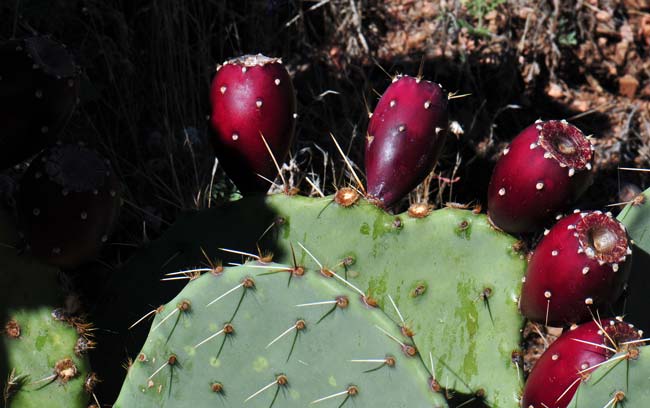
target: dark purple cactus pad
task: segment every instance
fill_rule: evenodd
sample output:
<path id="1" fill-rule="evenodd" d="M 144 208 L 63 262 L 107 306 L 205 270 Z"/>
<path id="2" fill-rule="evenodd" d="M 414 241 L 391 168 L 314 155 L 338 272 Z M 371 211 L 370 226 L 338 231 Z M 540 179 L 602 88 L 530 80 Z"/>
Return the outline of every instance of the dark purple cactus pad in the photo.
<path id="1" fill-rule="evenodd" d="M 488 189 L 488 214 L 492 222 L 501 229 L 511 233 L 533 232 L 541 227 L 549 218 L 562 211 L 587 188 L 592 178 L 593 146 L 580 130 L 564 121 L 548 121 L 535 123 L 522 131 L 503 152 L 495 167 Z"/>
<path id="2" fill-rule="evenodd" d="M 447 96 L 438 84 L 408 76 L 400 76 L 395 79 L 380 99 L 371 118 L 368 128 L 365 147 L 365 166 L 368 188 L 368 197 L 383 207 L 390 207 L 406 195 L 428 175 L 437 161 L 445 141 L 448 125 Z"/>
<path id="3" fill-rule="evenodd" d="M 213 135 L 212 140 L 219 160 L 228 175 L 243 193 L 267 192 L 271 184 L 258 175 L 273 181 L 276 177 L 277 171 L 271 156 L 262 139 L 262 134 L 280 165 L 288 153 L 294 133 L 296 118 L 296 105 L 295 94 L 291 79 L 280 59 L 259 55 L 247 55 L 227 61 L 217 69 L 217 73 L 212 82 L 210 94 L 211 110 L 210 122 Z"/>
<path id="4" fill-rule="evenodd" d="M 97 255 L 103 243 L 106 242 L 118 216 L 121 200 L 119 181 L 109 162 L 92 149 L 76 144 L 56 145 L 45 150 L 34 159 L 20 181 L 17 202 L 20 228 L 32 253 L 49 263 L 64 267 L 73 267 L 89 260 Z"/>
<path id="5" fill-rule="evenodd" d="M 618 319 L 604 319 L 597 323 L 593 321 L 576 326 L 565 332 L 545 351 L 535 365 L 527 380 L 524 390 L 521 404 L 521 408 L 566 408 L 573 397 L 581 382 L 589 378 L 589 374 L 600 364 L 612 357 L 613 351 L 634 353 L 634 349 L 643 344 L 637 343 L 625 344 L 626 342 L 639 340 L 642 333 L 638 331 L 631 325 Z"/>
<path id="6" fill-rule="evenodd" d="M 607 312 L 605 308 L 618 299 L 629 277 L 631 250 L 624 226 L 610 215 L 596 212 L 577 212 L 561 219 L 546 235 L 541 241 L 530 258 L 520 300 L 520 308 L 523 314 L 531 320 L 557 326 L 585 321 L 593 315 L 597 315 L 596 310 L 600 308 L 601 312 Z"/>
<path id="7" fill-rule="evenodd" d="M 79 70 L 64 46 L 46 37 L 32 37 L 22 40 L 9 40 L 0 46 L 0 169 L 4 169 L 27 159 L 55 141 L 59 133 L 71 116 L 78 102 L 79 84 Z"/>

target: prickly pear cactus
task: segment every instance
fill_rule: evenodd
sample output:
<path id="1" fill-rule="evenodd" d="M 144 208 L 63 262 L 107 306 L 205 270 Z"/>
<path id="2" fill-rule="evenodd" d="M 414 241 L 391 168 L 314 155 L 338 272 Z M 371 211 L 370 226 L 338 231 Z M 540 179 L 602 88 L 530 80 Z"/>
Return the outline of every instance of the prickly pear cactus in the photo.
<path id="1" fill-rule="evenodd" d="M 17 241 L 17 236 L 6 215 L 0 213 L 0 265 L 0 357 L 0 380 L 3 391 L 1 406 L 15 408 L 51 407 L 55 408 L 86 407 L 92 390 L 85 391 L 86 376 L 90 374 L 88 360 L 85 353 L 93 344 L 86 326 L 79 321 L 71 319 L 54 306 L 61 301 L 56 290 L 58 286 L 56 269 L 48 267 L 25 255 L 19 255 L 9 245 Z"/>
<path id="2" fill-rule="evenodd" d="M 568 408 L 576 408 L 606 407 L 611 408 L 621 407 L 630 408 L 644 408 L 650 406 L 650 349 L 646 346 L 638 349 L 632 354 L 628 352 L 617 354 L 591 374 L 589 381 L 582 382 Z"/>
<path id="3" fill-rule="evenodd" d="M 302 407 L 319 403 L 323 406 L 380 406 L 447 407 L 444 397 L 410 339 L 402 334 L 398 325 L 379 309 L 371 307 L 355 292 L 333 277 L 327 278 L 316 271 L 285 271 L 292 266 L 254 263 L 245 266 L 221 269 L 217 272 L 206 274 L 193 281 L 158 313 L 144 348 L 130 367 L 126 382 L 115 408 L 179 406 L 191 403 L 194 407 L 210 407 L 226 402 L 236 406 L 267 407 Z"/>
<path id="4" fill-rule="evenodd" d="M 391 215 L 362 200 L 347 208 L 335 203 L 332 197 L 317 199 L 276 195 L 265 198 L 250 197 L 223 207 L 189 215 L 170 229 L 166 236 L 155 242 L 130 261 L 125 270 L 116 276 L 116 287 L 138 294 L 138 304 L 113 302 L 107 316 L 130 316 L 134 321 L 160 302 L 159 296 L 171 282 L 156 283 L 165 272 L 173 272 L 205 261 L 205 254 L 227 261 L 242 261 L 242 256 L 214 250 L 218 248 L 253 251 L 272 251 L 276 262 L 304 267 L 308 274 L 317 274 L 321 269 L 334 271 L 384 310 L 411 338 L 426 361 L 433 360 L 436 376 L 441 386 L 483 401 L 491 407 L 516 407 L 521 385 L 518 364 L 520 331 L 523 321 L 517 310 L 517 298 L 525 266 L 513 238 L 490 227 L 484 215 L 451 208 L 435 211 L 422 218 L 411 218 L 408 214 Z M 110 329 L 126 332 L 126 328 L 113 325 Z M 332 346 L 332 353 L 341 352 L 337 346 Z M 181 318 L 178 323 L 180 328 L 187 319 Z M 171 278 L 185 278 L 173 274 Z"/>

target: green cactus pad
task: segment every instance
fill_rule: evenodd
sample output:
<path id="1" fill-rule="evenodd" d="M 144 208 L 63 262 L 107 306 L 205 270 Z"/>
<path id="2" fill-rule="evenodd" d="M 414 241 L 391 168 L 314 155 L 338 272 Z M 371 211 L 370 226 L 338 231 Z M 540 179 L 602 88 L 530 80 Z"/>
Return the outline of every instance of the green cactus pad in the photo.
<path id="1" fill-rule="evenodd" d="M 442 395 L 432 390 L 429 372 L 407 338 L 401 333 L 398 325 L 377 308 L 369 307 L 357 294 L 332 277 L 328 279 L 315 271 L 308 271 L 301 277 L 282 270 L 288 266 L 256 264 L 224 269 L 219 275 L 207 274 L 193 281 L 158 313 L 143 349 L 132 365 L 115 408 L 178 406 L 209 407 L 219 406 L 280 407 L 347 407 L 399 406 L 418 407 L 448 407 Z"/>
<path id="2" fill-rule="evenodd" d="M 175 287 L 173 282 L 157 283 L 164 273 L 177 271 L 192 265 L 206 264 L 206 253 L 213 259 L 242 262 L 242 256 L 216 250 L 221 247 L 257 253 L 257 248 L 274 251 L 276 262 L 293 263 L 292 246 L 298 262 L 311 272 L 320 268 L 308 251 L 324 266 L 331 269 L 374 299 L 393 320 L 401 322 L 398 309 L 408 328 L 415 333 L 413 339 L 427 360 L 432 356 L 437 377 L 441 385 L 483 401 L 492 407 L 517 407 L 522 380 L 517 361 L 523 319 L 518 312 L 517 298 L 525 268 L 524 257 L 514 250 L 516 240 L 509 235 L 493 230 L 485 217 L 466 210 L 449 208 L 435 211 L 423 218 L 410 218 L 407 214 L 391 215 L 362 200 L 350 207 L 341 207 L 330 197 L 318 199 L 278 195 L 266 197 L 249 197 L 222 207 L 187 215 L 173 226 L 164 236 L 140 252 L 116 278 L 115 286 L 121 299 L 137 298 L 138 303 L 112 302 L 106 316 L 129 316 L 131 323 L 160 303 L 161 295 Z M 126 332 L 126 328 L 113 325 L 111 329 Z M 397 309 L 390 303 L 389 294 Z"/>
<path id="3" fill-rule="evenodd" d="M 83 354 L 83 344 L 78 343 L 80 336 L 71 322 L 54 312 L 56 307 L 62 300 L 58 291 L 57 270 L 24 255 L 19 255 L 13 246 L 17 240 L 14 228 L 6 214 L 0 213 L 0 274 L 0 315 L 2 323 L 0 330 L 0 381 L 3 391 L 3 397 L 0 406 L 15 408 L 65 408 L 86 407 L 90 396 L 85 390 L 85 381 L 89 371 L 88 359 Z"/>
<path id="4" fill-rule="evenodd" d="M 647 408 L 650 404 L 650 348 L 646 346 L 638 349 L 639 353 L 638 358 L 627 358 L 625 353 L 615 355 L 606 363 L 593 372 L 588 381 L 582 382 L 568 408 L 589 408 L 598 407 L 615 408 L 619 407 L 630 408 Z"/>
<path id="5" fill-rule="evenodd" d="M 626 227 L 630 237 L 634 242 L 632 249 L 632 269 L 629 280 L 626 298 L 620 302 L 621 306 L 617 312 L 621 315 L 625 315 L 626 320 L 632 322 L 638 327 L 647 331 L 650 330 L 650 316 L 648 312 L 647 294 L 650 290 L 650 279 L 648 275 L 648 265 L 650 265 L 650 189 L 642 193 L 633 203 L 626 206 L 617 217 Z"/>
<path id="6" fill-rule="evenodd" d="M 617 218 L 626 225 L 629 235 L 635 242 L 636 246 L 646 253 L 650 253 L 650 188 L 644 192 L 632 203 L 627 205 L 620 213 Z"/>

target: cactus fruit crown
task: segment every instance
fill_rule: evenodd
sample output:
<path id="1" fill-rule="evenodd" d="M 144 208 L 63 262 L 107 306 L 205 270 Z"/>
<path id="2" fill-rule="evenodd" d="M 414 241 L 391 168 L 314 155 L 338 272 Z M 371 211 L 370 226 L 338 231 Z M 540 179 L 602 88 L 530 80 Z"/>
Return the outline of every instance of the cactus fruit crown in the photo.
<path id="1" fill-rule="evenodd" d="M 88 154 L 91 150 L 79 144 L 67 144 L 58 146 L 48 151 L 47 155 L 42 156 L 45 171 L 50 180 L 56 183 L 63 188 L 69 191 L 78 192 L 87 192 L 102 188 L 107 183 L 107 179 L 110 175 L 112 170 L 110 165 L 107 160 L 96 154 Z"/>
<path id="2" fill-rule="evenodd" d="M 259 53 L 257 54 L 250 54 L 244 55 L 237 57 L 232 58 L 224 62 L 223 65 L 232 64 L 248 67 L 259 66 L 263 66 L 267 64 L 274 63 L 282 64 L 282 58 L 269 57 Z"/>
<path id="3" fill-rule="evenodd" d="M 575 229 L 580 246 L 589 258 L 595 258 L 600 263 L 605 263 L 612 264 L 625 261 L 626 256 L 630 254 L 631 250 L 628 244 L 627 234 L 623 225 L 615 220 L 609 215 L 597 211 L 588 213 L 580 218 L 575 225 Z"/>
<path id="4" fill-rule="evenodd" d="M 635 326 L 624 321 L 622 317 L 618 316 L 611 319 L 601 319 L 599 327 L 598 334 L 603 336 L 603 344 L 609 348 L 604 348 L 603 350 L 607 359 L 618 353 L 627 353 L 630 358 L 634 358 L 638 357 L 640 347 L 644 345 L 644 341 L 641 341 L 643 336 L 643 330 L 636 329 Z M 569 337 L 572 329 L 574 330 L 578 326 L 573 325 L 569 331 Z"/>
<path id="5" fill-rule="evenodd" d="M 25 51 L 34 64 L 43 70 L 47 74 L 55 78 L 69 78 L 76 77 L 79 73 L 79 69 L 70 56 L 66 48 L 62 45 L 46 37 L 35 36 L 24 39 Z"/>
<path id="6" fill-rule="evenodd" d="M 592 158 L 592 145 L 580 130 L 576 127 L 569 124 L 565 121 L 546 121 L 536 125 L 539 131 L 538 144 L 564 167 L 576 170 L 582 170 L 588 166 Z"/>

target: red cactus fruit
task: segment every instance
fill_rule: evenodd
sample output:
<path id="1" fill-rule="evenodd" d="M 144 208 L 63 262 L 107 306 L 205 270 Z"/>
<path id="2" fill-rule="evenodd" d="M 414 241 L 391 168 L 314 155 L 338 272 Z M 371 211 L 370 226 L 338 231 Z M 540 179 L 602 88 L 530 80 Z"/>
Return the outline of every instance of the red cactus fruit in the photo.
<path id="1" fill-rule="evenodd" d="M 536 248 L 530 259 L 522 290 L 520 301 L 520 308 L 523 314 L 531 320 L 558 326 L 565 324 L 578 323 L 591 317 L 590 311 L 611 304 L 619 297 L 628 279 L 631 261 L 627 258 L 632 254 L 624 226 L 608 213 L 604 215 L 601 211 L 585 212 L 578 211 L 561 219 L 543 238 Z"/>
<path id="2" fill-rule="evenodd" d="M 365 165 L 369 198 L 382 207 L 390 207 L 407 194 L 428 175 L 437 161 L 445 141 L 448 126 L 447 96 L 443 91 L 439 84 L 408 76 L 398 76 L 391 84 L 380 99 L 370 120 L 365 145 Z"/>
<path id="3" fill-rule="evenodd" d="M 609 359 L 616 353 L 627 353 L 618 358 L 635 358 L 638 354 L 642 332 L 635 330 L 633 326 L 618 318 L 614 319 L 604 319 L 599 322 L 591 321 L 578 326 L 574 326 L 563 334 L 544 352 L 531 371 L 524 388 L 521 408 L 563 408 L 567 407 L 581 382 L 588 380 L 590 373 Z"/>
<path id="4" fill-rule="evenodd" d="M 58 145 L 46 149 L 34 159 L 20 181 L 17 202 L 20 229 L 31 251 L 38 257 L 49 263 L 64 267 L 73 267 L 94 258 L 107 238 L 118 216 L 121 201 L 119 182 L 109 162 L 92 149 L 76 144 Z"/>
<path id="5" fill-rule="evenodd" d="M 532 232 L 540 228 L 548 218 L 562 211 L 587 188 L 592 178 L 593 146 L 579 129 L 565 121 L 540 121 L 523 130 L 503 152 L 494 169 L 488 189 L 488 214 L 492 222 L 498 227 L 510 233 Z"/>
<path id="6" fill-rule="evenodd" d="M 289 74 L 279 59 L 258 54 L 244 56 L 227 61 L 217 69 L 217 73 L 212 82 L 210 94 L 211 108 L 210 124 L 213 132 L 212 140 L 219 160 L 228 175 L 243 193 L 266 192 L 270 187 L 270 183 L 261 177 L 271 180 L 275 179 L 277 171 L 272 158 L 262 138 L 262 134 L 280 165 L 289 151 L 295 128 L 296 112 L 295 92 Z"/>
<path id="7" fill-rule="evenodd" d="M 46 37 L 31 37 L 20 40 L 10 40 L 0 44 L 0 122 L 0 169 L 5 169 L 28 158 L 56 140 L 57 135 L 70 118 L 78 101 L 79 83 L 79 70 L 64 46 Z"/>

